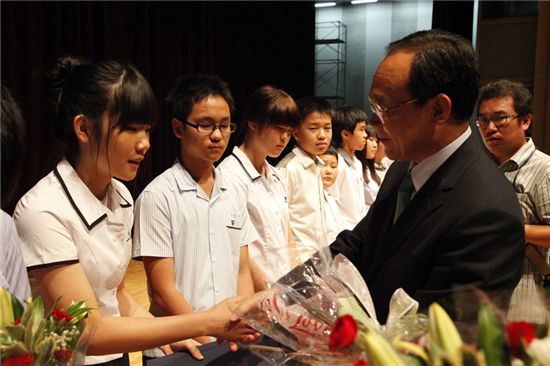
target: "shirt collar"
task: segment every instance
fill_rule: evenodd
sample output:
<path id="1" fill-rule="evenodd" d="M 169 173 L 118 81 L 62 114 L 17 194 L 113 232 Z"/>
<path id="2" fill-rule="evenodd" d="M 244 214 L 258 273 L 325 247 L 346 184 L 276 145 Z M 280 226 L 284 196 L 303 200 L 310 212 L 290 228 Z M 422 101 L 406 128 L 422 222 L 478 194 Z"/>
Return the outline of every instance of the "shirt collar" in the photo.
<path id="1" fill-rule="evenodd" d="M 321 159 L 317 156 L 313 159 L 303 150 L 298 146 L 295 146 L 292 151 L 305 168 L 309 168 L 312 165 L 322 166 L 324 165 Z"/>
<path id="2" fill-rule="evenodd" d="M 527 142 L 510 158 L 505 162 L 498 167 L 504 171 L 512 171 L 517 169 L 527 163 L 527 162 L 533 155 L 536 150 L 536 148 L 531 138 L 527 138 Z"/>
<path id="3" fill-rule="evenodd" d="M 440 166 L 464 143 L 471 134 L 471 130 L 469 126 L 461 135 L 448 145 L 434 154 L 420 162 L 420 163 L 414 166 L 411 161 L 411 177 L 415 188 L 415 192 L 418 192 L 425 183 Z"/>
<path id="4" fill-rule="evenodd" d="M 349 167 L 354 166 L 354 163 L 359 160 L 354 156 L 356 155 L 350 155 L 342 148 L 338 148 L 337 150 L 339 154 L 339 156 L 343 157 L 344 161 L 346 162 Z"/>
<path id="5" fill-rule="evenodd" d="M 97 199 L 81 179 L 68 161 L 64 159 L 59 162 L 54 170 L 54 174 L 59 181 L 71 204 L 89 231 L 107 217 L 110 210 L 102 203 Z M 130 197 L 125 197 L 121 191 L 114 186 L 119 183 L 116 180 L 112 179 L 107 191 L 107 195 L 109 195 L 109 200 L 123 208 L 128 208 L 132 206 Z"/>
<path id="6" fill-rule="evenodd" d="M 187 191 L 199 191 L 199 187 L 198 183 L 194 180 L 190 174 L 183 166 L 177 158 L 172 167 L 173 175 L 180 192 Z M 218 169 L 213 167 L 215 178 L 214 189 L 218 186 L 220 190 L 225 191 L 227 188 L 224 180 Z"/>
<path id="7" fill-rule="evenodd" d="M 254 181 L 261 178 L 261 175 L 256 169 L 251 162 L 247 155 L 236 146 L 235 146 L 231 154 L 232 154 L 243 168 L 251 180 Z"/>

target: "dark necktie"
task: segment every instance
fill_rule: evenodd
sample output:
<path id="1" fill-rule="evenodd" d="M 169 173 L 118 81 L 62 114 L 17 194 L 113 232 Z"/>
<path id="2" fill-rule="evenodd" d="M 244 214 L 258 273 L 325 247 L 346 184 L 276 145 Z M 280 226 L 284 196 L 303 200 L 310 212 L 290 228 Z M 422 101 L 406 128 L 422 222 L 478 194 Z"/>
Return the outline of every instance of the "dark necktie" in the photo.
<path id="1" fill-rule="evenodd" d="M 394 224 L 410 201 L 412 195 L 415 190 L 414 187 L 410 172 L 410 169 L 403 179 L 399 187 L 396 208 L 394 218 Z"/>

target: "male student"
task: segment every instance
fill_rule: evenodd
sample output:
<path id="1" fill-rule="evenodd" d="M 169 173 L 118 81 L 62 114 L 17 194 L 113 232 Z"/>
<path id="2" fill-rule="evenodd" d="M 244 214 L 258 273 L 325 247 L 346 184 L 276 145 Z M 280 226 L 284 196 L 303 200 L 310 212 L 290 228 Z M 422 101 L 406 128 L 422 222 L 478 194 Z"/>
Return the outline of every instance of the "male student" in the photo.
<path id="1" fill-rule="evenodd" d="M 346 223 L 347 228 L 351 229 L 365 216 L 366 211 L 364 188 L 363 167 L 360 160 L 355 156 L 355 152 L 364 149 L 367 141 L 366 124 L 367 117 L 364 111 L 356 107 L 350 106 L 342 106 L 335 109 L 332 120 L 334 133 L 332 144 L 337 149 L 339 157 L 338 162 L 338 174 L 335 183 L 326 190 L 333 196 Z"/>
<path id="2" fill-rule="evenodd" d="M 324 206 L 323 186 L 320 173 L 323 163 L 318 156 L 326 151 L 329 146 L 332 135 L 332 106 L 325 100 L 318 97 L 308 97 L 297 100 L 300 123 L 292 133 L 297 145 L 277 165 L 285 179 L 287 187 L 289 211 L 289 220 L 291 229 L 301 262 L 306 260 L 319 249 L 327 246 L 327 232 L 325 219 Z"/>
<path id="3" fill-rule="evenodd" d="M 158 316 L 188 313 L 207 309 L 227 298 L 236 295 L 247 295 L 253 292 L 247 245 L 257 239 L 257 234 L 249 220 L 244 192 L 228 183 L 213 165 L 223 154 L 235 125 L 231 120 L 234 103 L 227 84 L 216 76 L 195 74 L 178 80 L 168 99 L 173 133 L 180 142 L 179 155 L 173 166 L 152 181 L 143 191 L 136 202 L 133 256 L 142 257 L 147 275 L 152 314 Z M 145 351 L 146 356 L 162 356 L 157 350 Z M 208 338 L 200 338 L 201 343 L 209 342 Z M 195 352 L 194 343 L 190 341 L 190 348 Z"/>

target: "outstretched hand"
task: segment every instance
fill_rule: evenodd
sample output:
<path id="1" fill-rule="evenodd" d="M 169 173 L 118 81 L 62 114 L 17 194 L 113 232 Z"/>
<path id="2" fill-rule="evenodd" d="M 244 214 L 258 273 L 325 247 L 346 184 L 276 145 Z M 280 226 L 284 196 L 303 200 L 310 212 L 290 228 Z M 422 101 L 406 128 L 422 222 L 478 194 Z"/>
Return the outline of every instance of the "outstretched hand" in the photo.
<path id="1" fill-rule="evenodd" d="M 229 346 L 232 351 L 237 351 L 237 346 L 235 342 L 239 341 L 246 344 L 256 342 L 259 338 L 261 334 L 252 328 L 239 318 L 239 316 L 234 313 L 235 309 L 241 308 L 246 301 L 241 298 L 234 297 L 234 298 L 227 299 L 207 311 L 209 314 L 209 318 L 212 323 L 212 335 L 218 338 L 218 344 L 224 340 L 232 341 L 234 342 L 229 342 Z"/>

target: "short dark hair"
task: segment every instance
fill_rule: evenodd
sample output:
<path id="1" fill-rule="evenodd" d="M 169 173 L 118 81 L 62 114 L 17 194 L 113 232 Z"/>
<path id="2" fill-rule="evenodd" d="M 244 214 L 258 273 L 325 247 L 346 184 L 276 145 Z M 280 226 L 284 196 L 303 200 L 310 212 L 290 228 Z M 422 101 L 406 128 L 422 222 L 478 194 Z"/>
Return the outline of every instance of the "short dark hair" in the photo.
<path id="1" fill-rule="evenodd" d="M 319 155 L 319 156 L 326 155 L 331 155 L 336 157 L 336 161 L 339 158 L 338 153 L 334 147 L 330 146 L 329 146 L 327 150 Z"/>
<path id="2" fill-rule="evenodd" d="M 5 208 L 11 203 L 9 201 L 12 197 L 13 191 L 17 184 L 21 170 L 23 157 L 25 152 L 26 126 L 19 107 L 13 98 L 9 90 L 1 85 L 1 121 L 0 125 L 1 137 L 1 193 L 2 207 Z"/>
<path id="3" fill-rule="evenodd" d="M 149 84 L 137 69 L 130 64 L 113 61 L 108 61 L 93 63 L 78 57 L 67 56 L 58 59 L 47 75 L 47 81 L 52 92 L 52 98 L 56 114 L 56 135 L 63 143 L 64 153 L 68 160 L 74 165 L 78 154 L 78 143 L 73 128 L 73 121 L 75 117 L 81 114 L 93 122 L 93 126 L 96 144 L 100 144 L 101 126 L 102 117 L 106 112 L 109 117 L 109 133 L 115 127 L 125 128 L 129 123 L 141 123 L 153 126 L 156 124 L 157 111 L 156 100 Z"/>
<path id="4" fill-rule="evenodd" d="M 504 79 L 492 82 L 485 85 L 480 89 L 479 96 L 478 113 L 479 111 L 479 104 L 484 101 L 495 98 L 511 97 L 513 101 L 515 110 L 520 116 L 524 116 L 528 114 L 532 114 L 533 109 L 532 95 L 526 86 L 519 82 Z"/>
<path id="5" fill-rule="evenodd" d="M 229 106 L 232 115 L 235 109 L 235 104 L 229 88 L 228 84 L 219 77 L 214 75 L 206 74 L 190 74 L 180 78 L 176 82 L 176 84 L 167 97 L 167 101 L 171 118 L 176 118 L 185 121 L 190 114 L 194 105 L 209 96 L 219 96 L 223 98 Z"/>
<path id="6" fill-rule="evenodd" d="M 333 146 L 337 147 L 341 147 L 342 142 L 341 132 L 345 130 L 353 133 L 357 124 L 362 121 L 366 123 L 367 119 L 366 113 L 362 109 L 355 107 L 346 105 L 344 106 L 337 107 L 334 111 L 332 118 L 333 135 L 332 138 Z"/>
<path id="7" fill-rule="evenodd" d="M 265 85 L 255 90 L 249 99 L 245 115 L 245 122 L 251 121 L 257 123 L 261 129 L 268 125 L 297 127 L 299 120 L 298 108 L 293 98 L 283 90 L 269 85 Z"/>
<path id="8" fill-rule="evenodd" d="M 405 51 L 414 52 L 414 57 L 407 85 L 407 89 L 414 98 L 418 98 L 418 103 L 422 105 L 429 99 L 440 93 L 446 94 L 452 101 L 451 117 L 458 121 L 464 121 L 469 119 L 473 111 L 478 95 L 480 77 L 478 68 L 477 55 L 472 46 L 471 42 L 455 34 L 440 30 L 429 30 L 416 32 L 389 44 L 388 49 L 388 55 L 396 52 Z"/>
<path id="9" fill-rule="evenodd" d="M 320 97 L 311 96 L 309 97 L 303 97 L 296 101 L 298 108 L 300 123 L 310 114 L 315 112 L 319 113 L 328 114 L 332 118 L 333 113 L 333 109 L 330 103 L 326 100 Z"/>

